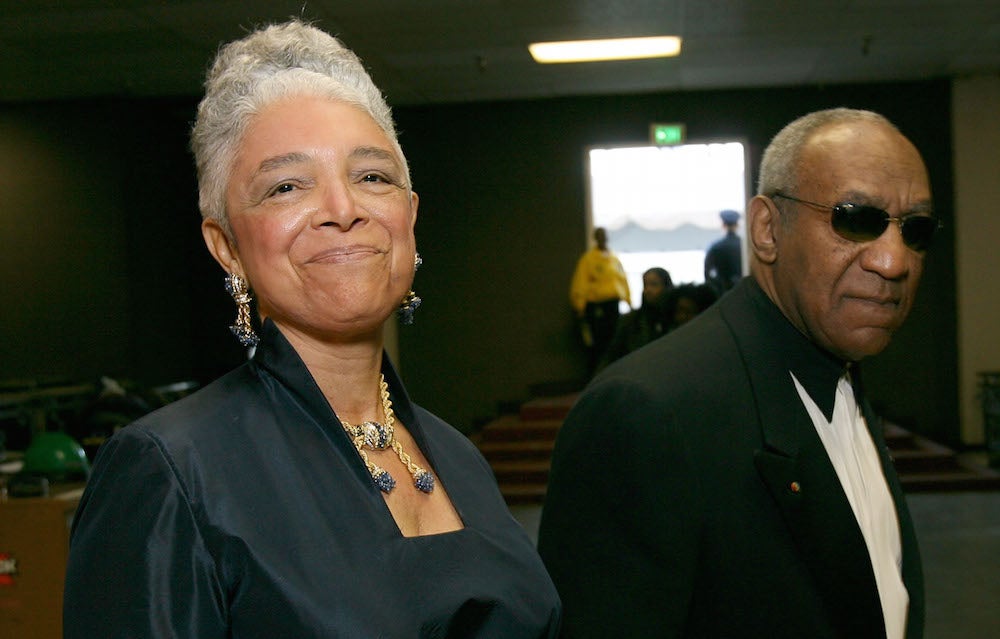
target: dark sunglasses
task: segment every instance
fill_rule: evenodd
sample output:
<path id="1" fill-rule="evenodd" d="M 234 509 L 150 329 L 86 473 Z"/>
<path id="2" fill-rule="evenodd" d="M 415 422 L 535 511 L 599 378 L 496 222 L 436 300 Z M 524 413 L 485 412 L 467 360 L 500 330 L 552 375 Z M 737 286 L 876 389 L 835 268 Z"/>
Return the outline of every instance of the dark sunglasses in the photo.
<path id="1" fill-rule="evenodd" d="M 877 239 L 885 232 L 890 222 L 898 222 L 904 243 L 910 248 L 917 251 L 927 250 L 937 230 L 942 227 L 942 223 L 935 217 L 916 214 L 899 217 L 890 216 L 886 211 L 873 206 L 844 203 L 829 206 L 796 198 L 776 191 L 772 197 L 779 197 L 795 202 L 826 210 L 832 211 L 831 224 L 834 231 L 843 238 L 857 242 L 865 242 Z"/>

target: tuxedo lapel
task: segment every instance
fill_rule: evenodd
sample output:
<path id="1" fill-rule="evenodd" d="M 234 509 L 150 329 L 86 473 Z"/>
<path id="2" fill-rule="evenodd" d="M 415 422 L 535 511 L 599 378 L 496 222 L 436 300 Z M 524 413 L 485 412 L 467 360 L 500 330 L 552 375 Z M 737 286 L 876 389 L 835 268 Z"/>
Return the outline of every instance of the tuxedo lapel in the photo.
<path id="1" fill-rule="evenodd" d="M 745 286 L 740 295 L 727 295 L 720 303 L 720 309 L 736 340 L 756 400 L 763 446 L 754 453 L 754 463 L 763 482 L 774 499 L 795 544 L 794 550 L 809 568 L 838 636 L 869 637 L 871 629 L 883 627 L 881 606 L 866 544 L 835 470 L 796 390 L 780 350 L 774 347 L 775 338 L 766 323 L 750 319 L 758 313 Z"/>
<path id="2" fill-rule="evenodd" d="M 831 622 L 837 627 L 839 636 L 864 637 L 870 629 L 882 627 L 883 621 L 879 595 L 864 538 L 834 469 L 809 419 L 787 414 L 787 408 L 796 405 L 788 403 L 785 416 L 772 415 L 761 419 L 765 446 L 754 453 L 754 461 L 760 475 L 778 506 L 794 540 L 799 554 L 814 576 L 817 588 L 830 613 Z M 796 430 L 799 438 L 793 450 L 776 447 L 773 442 L 783 443 L 796 436 Z M 797 395 L 789 400 L 801 404 Z"/>

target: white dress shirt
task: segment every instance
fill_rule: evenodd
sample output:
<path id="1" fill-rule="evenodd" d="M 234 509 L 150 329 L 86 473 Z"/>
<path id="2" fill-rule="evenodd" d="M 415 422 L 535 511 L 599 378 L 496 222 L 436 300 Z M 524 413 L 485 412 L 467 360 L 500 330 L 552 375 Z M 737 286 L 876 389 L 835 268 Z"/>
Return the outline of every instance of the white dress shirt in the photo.
<path id="1" fill-rule="evenodd" d="M 883 473 L 879 457 L 864 419 L 855 400 L 853 390 L 846 373 L 838 382 L 832 420 L 828 421 L 821 410 L 792 373 L 796 389 L 815 426 L 855 515 L 867 546 L 881 602 L 887 639 L 904 639 L 909 596 L 901 576 L 902 554 L 899 527 L 896 510 Z"/>

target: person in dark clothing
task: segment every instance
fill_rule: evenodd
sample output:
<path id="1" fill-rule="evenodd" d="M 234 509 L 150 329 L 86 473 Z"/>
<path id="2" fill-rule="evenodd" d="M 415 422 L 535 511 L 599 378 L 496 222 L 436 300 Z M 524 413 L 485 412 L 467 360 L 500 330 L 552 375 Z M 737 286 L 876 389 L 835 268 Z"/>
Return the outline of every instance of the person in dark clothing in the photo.
<path id="1" fill-rule="evenodd" d="M 706 253 L 704 264 L 704 272 L 705 282 L 709 284 L 719 297 L 733 287 L 742 278 L 742 242 L 736 231 L 740 217 L 738 211 L 724 210 L 719 213 L 726 235 L 712 244 Z"/>
<path id="2" fill-rule="evenodd" d="M 397 308 L 406 319 L 418 301 L 411 288 L 418 260 L 414 230 L 418 204 L 388 106 L 356 56 L 326 32 L 295 20 L 255 31 L 221 49 L 209 73 L 192 134 L 206 246 L 227 274 L 226 287 L 239 308 L 233 332 L 243 345 L 257 347 L 251 360 L 206 387 L 123 428 L 102 446 L 73 522 L 64 601 L 65 639 L 121 637 L 210 639 L 262 637 L 553 638 L 560 624 L 560 601 L 529 536 L 509 512 L 486 460 L 463 434 L 411 401 L 384 349 L 384 325 Z M 256 328 L 249 309 L 252 289 L 263 323 Z"/>
<path id="3" fill-rule="evenodd" d="M 686 323 L 711 306 L 717 299 L 716 293 L 708 284 L 685 283 L 675 287 L 667 297 L 665 311 L 668 322 L 667 331 L 673 330 Z"/>
<path id="4" fill-rule="evenodd" d="M 670 323 L 666 305 L 673 288 L 670 273 L 661 267 L 653 267 L 644 272 L 643 281 L 642 302 L 640 308 L 630 312 L 620 317 L 613 337 L 600 366 L 601 368 L 629 353 L 647 344 L 666 333 Z"/>
<path id="5" fill-rule="evenodd" d="M 924 590 L 916 531 L 878 419 L 862 387 L 861 362 L 884 350 L 913 307 L 927 250 L 938 226 L 926 167 L 916 147 L 886 118 L 870 111 L 832 109 L 804 115 L 780 130 L 762 155 L 758 191 L 747 206 L 751 274 L 704 312 L 662 338 L 604 369 L 585 389 L 558 431 L 537 544 L 564 603 L 563 638 L 652 637 L 679 639 L 920 639 L 923 635 Z"/>

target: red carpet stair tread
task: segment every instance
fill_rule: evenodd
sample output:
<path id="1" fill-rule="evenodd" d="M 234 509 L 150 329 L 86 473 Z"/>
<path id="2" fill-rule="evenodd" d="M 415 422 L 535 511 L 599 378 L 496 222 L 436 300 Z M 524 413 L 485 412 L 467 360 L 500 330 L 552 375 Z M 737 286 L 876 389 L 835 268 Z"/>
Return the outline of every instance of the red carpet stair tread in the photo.
<path id="1" fill-rule="evenodd" d="M 964 461 L 951 449 L 908 431 L 894 424 L 888 423 L 884 426 L 886 441 L 904 489 L 908 492 L 959 491 L 982 490 L 1000 490 L 1000 471 Z"/>
<path id="2" fill-rule="evenodd" d="M 563 420 L 578 397 L 578 392 L 559 396 L 536 398 L 522 404 L 518 413 L 499 417 L 486 425 L 473 439 L 491 465 L 507 504 L 540 504 L 544 501 L 553 446 Z M 894 424 L 886 424 L 886 439 L 905 490 L 911 492 L 978 490 L 1000 490 L 1000 472 L 963 461 L 951 449 L 914 434 Z"/>

